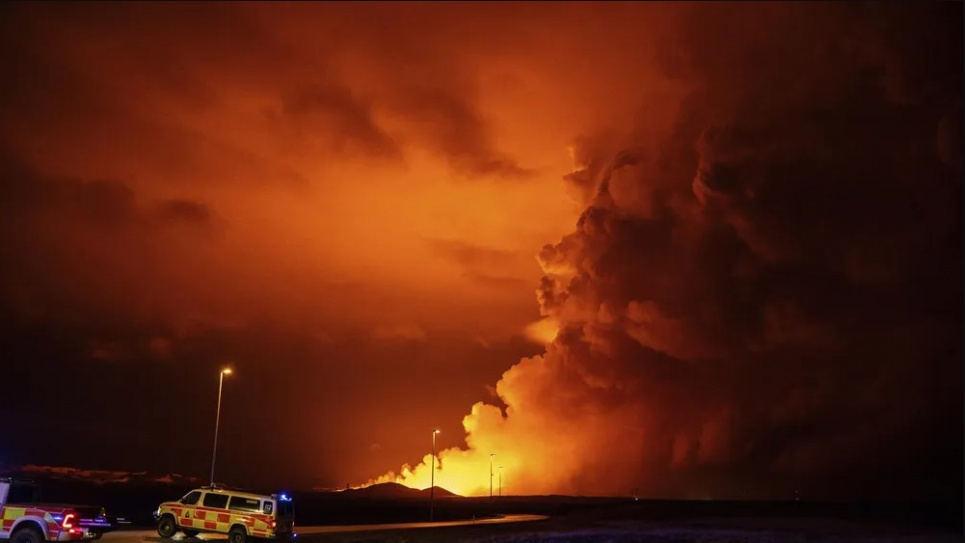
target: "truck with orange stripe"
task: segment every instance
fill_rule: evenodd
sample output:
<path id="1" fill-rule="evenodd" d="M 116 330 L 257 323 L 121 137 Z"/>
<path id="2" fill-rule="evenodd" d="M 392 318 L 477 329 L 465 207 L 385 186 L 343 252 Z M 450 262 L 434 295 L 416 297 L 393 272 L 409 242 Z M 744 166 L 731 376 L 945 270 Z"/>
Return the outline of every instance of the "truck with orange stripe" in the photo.
<path id="1" fill-rule="evenodd" d="M 158 534 L 163 538 L 171 538 L 179 531 L 190 538 L 202 532 L 227 534 L 230 543 L 245 543 L 249 537 L 276 539 L 286 539 L 294 536 L 294 510 L 291 498 L 284 494 L 263 495 L 227 489 L 223 487 L 209 486 L 190 491 L 178 501 L 163 502 L 154 513 L 157 523 Z"/>
<path id="2" fill-rule="evenodd" d="M 11 543 L 42 543 L 46 541 L 87 541 L 98 539 L 105 533 L 114 529 L 114 520 L 106 515 L 103 507 L 38 503 L 36 497 L 38 493 L 36 486 L 25 482 L 16 482 L 11 479 L 0 478 L 0 539 L 9 539 Z"/>

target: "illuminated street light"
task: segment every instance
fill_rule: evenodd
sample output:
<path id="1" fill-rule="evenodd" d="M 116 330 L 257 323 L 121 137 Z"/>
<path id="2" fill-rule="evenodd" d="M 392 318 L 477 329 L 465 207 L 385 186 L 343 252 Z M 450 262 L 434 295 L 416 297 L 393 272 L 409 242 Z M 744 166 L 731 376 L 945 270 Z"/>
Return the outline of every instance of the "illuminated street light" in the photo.
<path id="1" fill-rule="evenodd" d="M 436 436 L 441 431 L 437 429 L 432 432 L 432 447 L 431 474 L 430 497 L 430 522 L 433 521 L 434 515 L 434 488 L 435 454 Z"/>
<path id="2" fill-rule="evenodd" d="M 230 375 L 233 371 L 229 368 L 225 368 L 220 371 L 219 378 L 218 401 L 217 406 L 215 432 L 214 435 L 214 443 L 212 455 L 212 459 L 210 479 L 211 484 L 214 484 L 215 463 L 216 457 L 217 444 L 220 415 L 223 381 L 225 375 Z"/>

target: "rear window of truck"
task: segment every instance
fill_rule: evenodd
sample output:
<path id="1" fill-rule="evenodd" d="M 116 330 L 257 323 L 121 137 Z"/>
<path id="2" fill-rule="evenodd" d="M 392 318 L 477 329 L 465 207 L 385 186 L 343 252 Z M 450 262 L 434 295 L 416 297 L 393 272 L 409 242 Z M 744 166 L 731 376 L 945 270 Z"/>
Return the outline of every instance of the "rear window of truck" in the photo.
<path id="1" fill-rule="evenodd" d="M 229 502 L 228 509 L 232 510 L 250 512 L 259 512 L 261 503 L 259 499 L 249 498 L 237 496 L 232 496 Z"/>

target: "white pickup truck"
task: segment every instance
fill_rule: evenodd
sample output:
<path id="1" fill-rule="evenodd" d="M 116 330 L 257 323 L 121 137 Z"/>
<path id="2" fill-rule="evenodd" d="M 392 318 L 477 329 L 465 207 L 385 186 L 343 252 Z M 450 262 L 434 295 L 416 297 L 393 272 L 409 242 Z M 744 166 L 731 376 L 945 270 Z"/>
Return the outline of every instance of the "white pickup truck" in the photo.
<path id="1" fill-rule="evenodd" d="M 116 521 L 106 515 L 103 507 L 38 503 L 36 498 L 38 494 L 36 486 L 30 483 L 14 481 L 10 479 L 0 478 L 0 540 L 9 539 L 11 543 L 43 543 L 47 541 L 86 541 L 98 539 L 105 533 L 114 529 Z"/>

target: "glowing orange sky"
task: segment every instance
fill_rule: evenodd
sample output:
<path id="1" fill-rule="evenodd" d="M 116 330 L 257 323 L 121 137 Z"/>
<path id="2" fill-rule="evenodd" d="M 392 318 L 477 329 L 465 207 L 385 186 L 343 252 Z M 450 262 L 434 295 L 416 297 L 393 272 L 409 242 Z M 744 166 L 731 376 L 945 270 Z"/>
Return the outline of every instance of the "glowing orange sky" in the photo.
<path id="1" fill-rule="evenodd" d="M 715 488 L 751 492 L 727 477 L 773 468 L 790 478 L 839 468 L 835 414 L 874 420 L 861 444 L 898 443 L 919 426 L 941 461 L 947 453 L 928 425 L 902 424 L 892 407 L 927 397 L 915 412 L 925 419 L 956 423 L 961 393 L 948 353 L 961 352 L 960 316 L 942 300 L 960 300 L 960 253 L 949 249 L 960 231 L 961 117 L 960 31 L 932 28 L 961 6 L 921 8 L 786 4 L 281 2 L 273 3 L 178 3 L 22 4 L 0 6 L 0 64 L 8 68 L 0 99 L 0 256 L 10 261 L 0 280 L 0 327 L 18 379 L 47 386 L 51 374 L 64 381 L 48 412 L 71 405 L 96 384 L 86 439 L 112 440 L 114 427 L 131 429 L 123 444 L 66 458 L 22 421 L 14 431 L 24 446 L 0 452 L 30 464 L 77 464 L 82 469 L 206 472 L 208 440 L 184 439 L 152 450 L 148 432 L 208 435 L 208 418 L 186 415 L 211 396 L 210 378 L 228 359 L 237 367 L 225 397 L 224 471 L 239 483 L 343 486 L 382 476 L 412 485 L 424 487 L 430 430 L 441 427 L 439 450 L 453 491 L 485 494 L 490 451 L 519 492 L 625 493 L 642 480 L 675 495 L 705 497 Z M 273 450 L 248 447 L 251 425 L 270 429 Z M 827 382 L 811 387 L 809 368 L 822 368 Z M 250 469 L 253 460 L 279 466 L 276 474 Z M 590 479 L 588 467 L 614 466 L 610 473 Z M 809 441 L 803 426 L 828 432 Z M 929 340 L 901 343 L 902 333 Z"/>
<path id="2" fill-rule="evenodd" d="M 63 107 L 51 112 L 30 111 L 18 126 L 32 128 L 7 142 L 50 175 L 123 180 L 144 204 L 171 197 L 211 202 L 220 227 L 216 245 L 180 247 L 198 266 L 165 269 L 174 290 L 189 289 L 199 315 L 227 320 L 256 311 L 309 324 L 319 313 L 369 328 L 406 326 L 452 329 L 482 337 L 502 337 L 519 332 L 536 317 L 532 291 L 541 273 L 534 256 L 542 245 L 561 236 L 574 222 L 581 206 L 559 184 L 574 165 L 567 151 L 575 135 L 599 122 L 613 126 L 615 110 L 599 102 L 601 92 L 622 104 L 632 101 L 615 83 L 612 63 L 627 62 L 625 48 L 603 44 L 593 58 L 606 58 L 608 48 L 621 50 L 601 65 L 586 60 L 584 51 L 556 39 L 556 32 L 524 32 L 500 20 L 499 10 L 479 7 L 478 17 L 499 28 L 504 39 L 480 42 L 476 17 L 466 18 L 464 10 L 425 5 L 381 6 L 381 13 L 393 20 L 390 30 L 364 22 L 375 6 L 293 4 L 289 6 L 244 5 L 105 9 L 102 16 L 78 12 L 57 19 L 31 18 L 45 40 L 38 53 L 70 68 L 81 96 L 90 91 L 99 107 Z M 181 21 L 211 11 L 234 21 L 233 29 L 201 32 Z M 405 292 L 406 302 L 387 307 L 363 298 L 377 291 Z M 566 32 L 590 6 L 575 6 L 559 11 L 558 31 Z M 476 164 L 492 160 L 509 162 L 520 174 L 505 168 L 486 171 Z M 331 284 L 353 284 L 356 288 L 331 290 Z M 187 276 L 204 278 L 200 291 Z M 648 97 L 633 96 L 637 106 Z"/>

